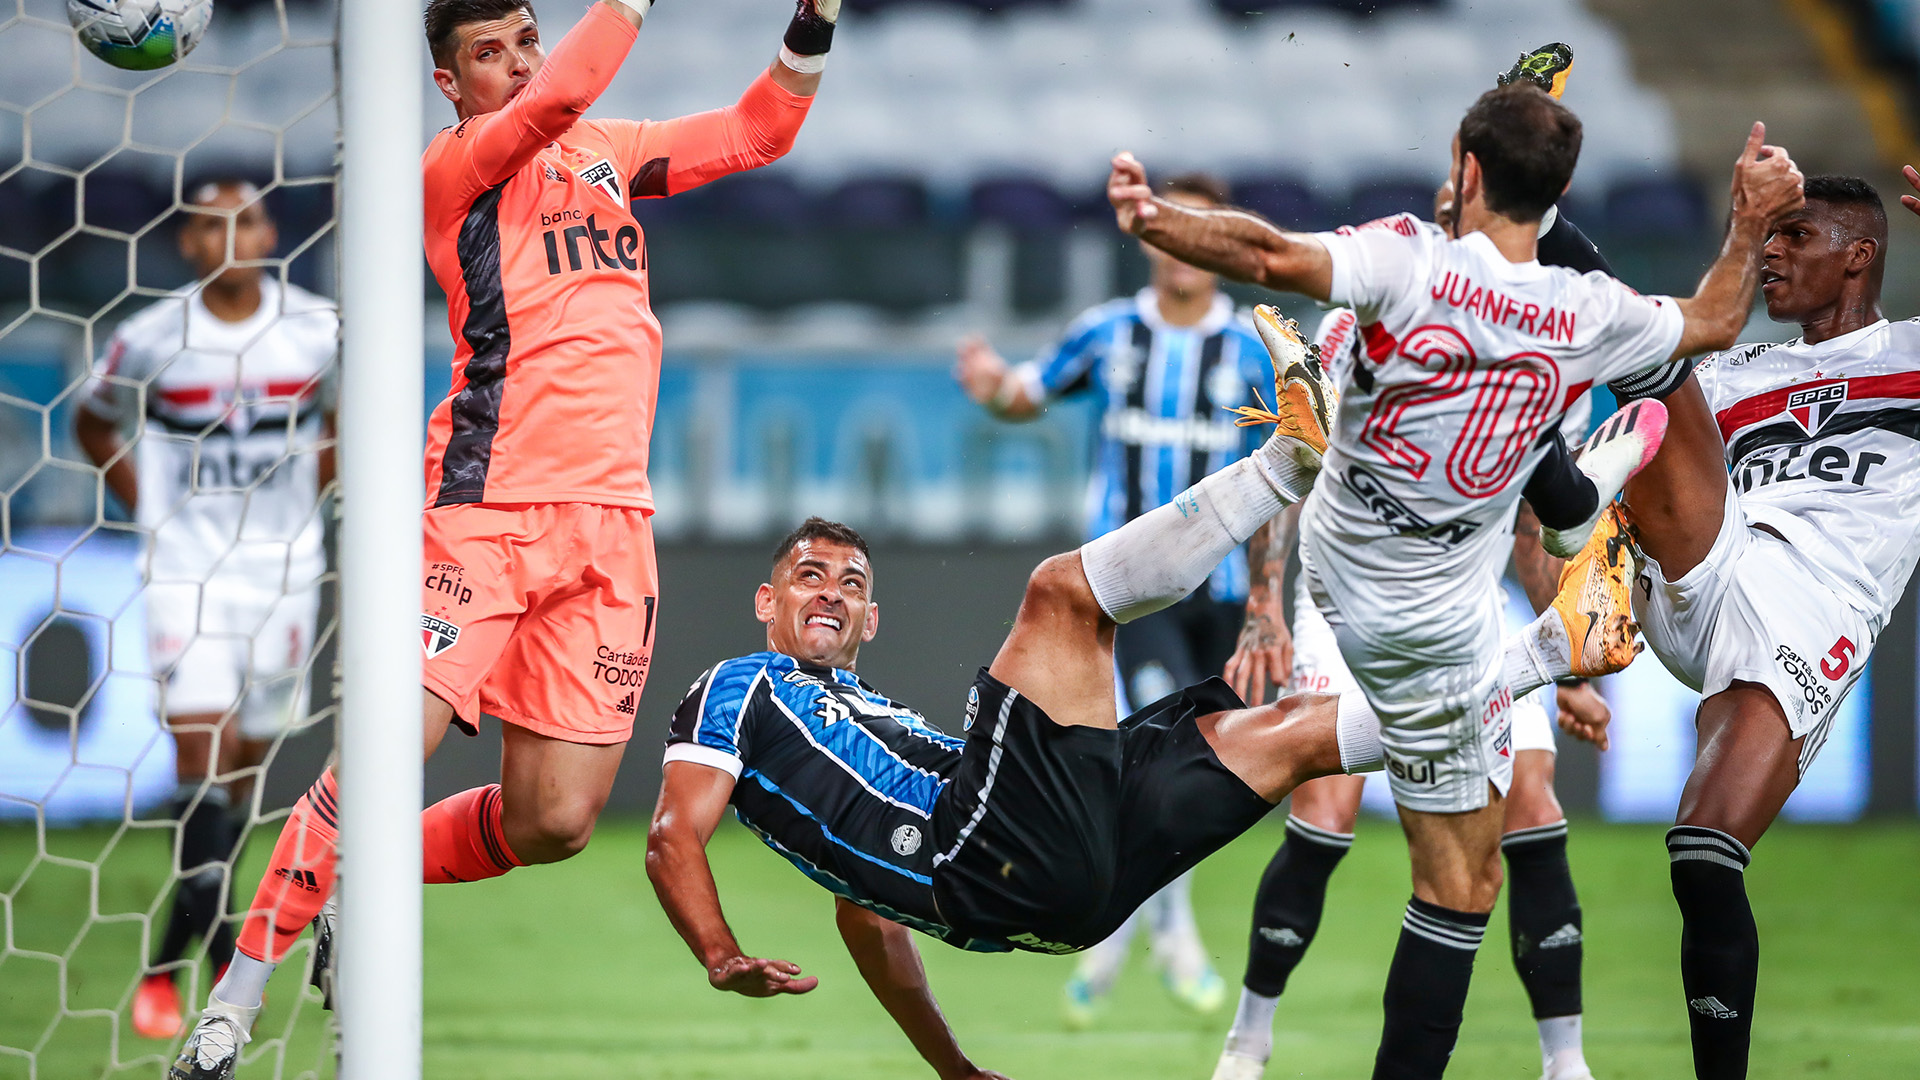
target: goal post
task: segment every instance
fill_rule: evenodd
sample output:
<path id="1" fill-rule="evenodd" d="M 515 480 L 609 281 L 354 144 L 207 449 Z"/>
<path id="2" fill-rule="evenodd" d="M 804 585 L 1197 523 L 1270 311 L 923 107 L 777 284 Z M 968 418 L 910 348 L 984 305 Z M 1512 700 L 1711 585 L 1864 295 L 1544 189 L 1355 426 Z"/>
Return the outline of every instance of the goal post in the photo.
<path id="1" fill-rule="evenodd" d="M 341 692 L 339 732 L 341 865 L 337 1006 L 344 1080 L 416 1080 L 421 1074 L 422 906 L 420 817 L 423 779 L 418 588 L 421 562 L 423 338 L 420 34 L 417 5 L 384 0 L 340 0 L 338 72 L 341 107 L 340 295 L 342 334 L 339 464 L 343 496 L 339 538 L 341 578 Z"/>

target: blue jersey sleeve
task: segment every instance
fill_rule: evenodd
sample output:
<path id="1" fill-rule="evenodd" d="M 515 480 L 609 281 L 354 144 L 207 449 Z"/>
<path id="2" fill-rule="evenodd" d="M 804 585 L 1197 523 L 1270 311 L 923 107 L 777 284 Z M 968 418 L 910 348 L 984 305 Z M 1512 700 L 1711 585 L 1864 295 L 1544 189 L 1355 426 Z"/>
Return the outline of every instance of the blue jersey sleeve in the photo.
<path id="1" fill-rule="evenodd" d="M 1062 338 L 1028 364 L 1032 375 L 1030 386 L 1047 399 L 1069 395 L 1092 387 L 1097 379 L 1097 365 L 1112 334 L 1116 320 L 1122 316 L 1111 302 L 1088 310 L 1075 318 Z"/>
<path id="2" fill-rule="evenodd" d="M 1271 359 L 1258 335 L 1236 323 L 1235 340 L 1240 377 L 1250 388 L 1246 400 L 1254 401 L 1256 392 L 1259 400 L 1269 400 L 1275 389 Z M 1260 446 L 1271 432 L 1264 424 L 1244 427 L 1243 455 L 1250 454 Z"/>
<path id="3" fill-rule="evenodd" d="M 764 665 L 745 658 L 725 661 L 699 676 L 675 711 L 669 726 L 665 761 L 686 760 L 725 770 L 737 777 L 750 747 L 751 728 L 747 721 L 753 689 L 764 673 Z"/>

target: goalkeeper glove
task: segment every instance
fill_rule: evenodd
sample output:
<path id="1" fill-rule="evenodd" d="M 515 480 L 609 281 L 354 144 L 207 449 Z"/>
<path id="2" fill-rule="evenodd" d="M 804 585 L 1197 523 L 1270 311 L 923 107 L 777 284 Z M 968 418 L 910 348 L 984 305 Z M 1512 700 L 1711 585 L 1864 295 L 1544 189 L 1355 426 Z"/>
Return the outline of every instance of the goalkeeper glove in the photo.
<path id="1" fill-rule="evenodd" d="M 795 14 L 784 35 L 783 43 L 788 50 L 799 57 L 816 56 L 828 53 L 840 9 L 840 0 L 798 0 Z"/>

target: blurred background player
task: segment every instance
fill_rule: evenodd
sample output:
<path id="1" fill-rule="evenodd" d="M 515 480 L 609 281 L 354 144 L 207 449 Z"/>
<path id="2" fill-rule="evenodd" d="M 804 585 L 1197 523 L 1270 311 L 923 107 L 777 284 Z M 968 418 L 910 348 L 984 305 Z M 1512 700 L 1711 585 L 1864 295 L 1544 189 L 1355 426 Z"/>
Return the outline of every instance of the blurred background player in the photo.
<path id="1" fill-rule="evenodd" d="M 601 0 L 547 57 L 532 7 L 517 0 L 431 0 L 424 16 L 436 83 L 459 119 L 433 139 L 423 159 L 427 258 L 448 302 L 455 378 L 429 423 L 422 606 L 424 752 L 431 756 L 452 723 L 473 735 L 483 712 L 504 720 L 500 781 L 456 794 L 423 811 L 423 880 L 434 884 L 496 877 L 522 865 L 566 860 L 586 847 L 629 740 L 654 641 L 658 597 L 646 455 L 658 392 L 661 330 L 648 305 L 648 261 L 630 199 L 668 196 L 777 159 L 791 147 L 817 87 L 839 6 L 800 0 L 778 56 L 733 106 L 664 122 L 581 119 L 628 56 L 648 5 Z M 337 833 L 335 776 L 329 768 L 295 806 L 276 845 L 227 969 L 171 1072 L 175 1080 L 228 1080 L 255 1019 L 267 979 L 310 920 L 316 923 L 314 974 L 325 995 Z"/>
<path id="2" fill-rule="evenodd" d="M 1272 385 L 1271 364 L 1256 335 L 1211 274 L 1145 245 L 1151 284 L 1134 295 L 1095 306 L 1077 317 L 1059 342 L 1025 365 L 1011 366 L 979 336 L 960 343 L 955 376 L 970 397 L 1004 420 L 1030 420 L 1052 399 L 1088 392 L 1099 394 L 1103 405 L 1088 502 L 1088 537 L 1102 535 L 1165 503 L 1199 479 L 1254 450 L 1258 437 L 1236 426 L 1226 409 L 1249 402 L 1258 387 Z M 1236 548 L 1213 573 L 1206 586 L 1171 607 L 1121 626 L 1116 630 L 1115 657 L 1125 703 L 1144 704 L 1223 672 L 1245 615 L 1249 627 L 1271 625 L 1285 633 L 1282 599 L 1250 576 L 1246 552 Z M 1183 876 L 1152 899 L 1110 939 L 1087 951 L 1065 989 L 1065 1018 L 1075 1026 L 1087 1025 L 1119 976 L 1140 923 L 1147 924 L 1152 953 L 1168 989 L 1185 1005 L 1203 1013 L 1215 1010 L 1225 999 L 1226 985 L 1213 968 L 1193 914 L 1190 876 Z M 1163 198 L 1205 210 L 1230 204 L 1226 185 L 1208 174 L 1191 173 L 1170 177 L 1156 187 Z"/>
<path id="3" fill-rule="evenodd" d="M 304 718 L 324 556 L 319 497 L 332 478 L 330 374 L 337 350 L 338 319 L 332 303 L 265 272 L 278 236 L 257 187 L 244 180 L 221 178 L 190 190 L 178 248 L 199 279 L 123 321 L 94 367 L 95 382 L 76 412 L 76 438 L 146 537 L 146 617 L 162 715 L 174 738 L 178 787 L 167 809 L 179 822 L 174 871 L 179 880 L 149 973 L 139 983 L 132 1008 L 133 1028 L 145 1038 L 174 1039 L 183 1024 L 176 980 L 193 945 L 205 942 L 216 969 L 225 970 L 235 938 L 227 915 L 228 869 L 251 814 L 255 778 L 274 737 Z M 131 447 L 122 437 L 127 426 L 138 429 Z"/>
<path id="4" fill-rule="evenodd" d="M 1513 718 L 1514 782 L 1506 804 L 1501 849 L 1508 868 L 1510 947 L 1539 1029 L 1545 1080 L 1585 1080 L 1592 1076 L 1584 1060 L 1581 1030 L 1582 915 L 1567 858 L 1567 824 L 1554 791 L 1555 721 L 1604 747 L 1608 705 L 1584 680 L 1575 680 L 1550 697 L 1544 689 L 1515 702 Z M 1285 838 L 1264 872 L 1255 901 L 1247 967 L 1235 1020 L 1215 1070 L 1215 1080 L 1250 1080 L 1261 1075 L 1272 1051 L 1272 1025 L 1279 998 L 1317 932 L 1331 875 L 1352 844 L 1365 777 L 1328 777 L 1304 783 L 1291 797 Z M 1356 689 L 1328 626 L 1308 596 L 1303 576 L 1296 589 L 1290 692 L 1341 692 Z M 1544 612 L 1556 597 L 1561 561 L 1542 549 L 1538 521 L 1524 500 L 1514 527 L 1513 570 L 1535 612 Z M 1613 274 L 1601 252 L 1555 207 L 1543 218 L 1537 256 L 1542 264 Z M 1355 314 L 1349 307 L 1327 312 L 1316 335 L 1321 360 L 1334 384 L 1342 386 L 1364 354 Z M 1500 83 L 1526 77 L 1559 98 L 1573 59 L 1570 47 L 1555 42 L 1525 54 Z M 1228 678 L 1248 701 L 1258 701 L 1286 672 L 1237 652 Z M 1269 533 L 1275 548 L 1250 553 L 1254 562 L 1283 577 L 1297 529 L 1298 509 L 1288 508 Z M 1591 399 L 1584 393 L 1550 435 L 1577 445 L 1587 436 Z M 1435 194 L 1434 222 L 1451 232 L 1454 192 L 1450 179 Z"/>
<path id="5" fill-rule="evenodd" d="M 1388 978 L 1376 1077 L 1439 1077 L 1454 1049 L 1472 966 L 1500 885 L 1498 850 L 1512 763 L 1509 707 L 1521 689 L 1615 664 L 1622 637 L 1573 644 L 1567 626 L 1599 627 L 1597 609 L 1582 617 L 1573 608 L 1604 593 L 1623 599 L 1627 561 L 1616 549 L 1585 557 L 1573 571 L 1592 585 L 1562 596 L 1515 653 L 1504 652 L 1499 573 L 1509 554 L 1504 538 L 1525 482 L 1549 453 L 1539 435 L 1558 423 L 1579 384 L 1634 374 L 1732 341 L 1744 320 L 1757 276 L 1758 226 L 1799 201 L 1800 173 L 1756 124 L 1735 170 L 1737 226 L 1691 300 L 1641 296 L 1616 281 L 1537 264 L 1538 222 L 1568 188 L 1579 152 L 1582 128 L 1571 112 L 1536 86 L 1523 83 L 1488 91 L 1468 109 L 1452 145 L 1456 211 L 1451 234 L 1407 214 L 1334 233 L 1293 235 L 1250 215 L 1181 208 L 1155 198 L 1136 159 L 1116 156 L 1108 192 L 1120 227 L 1180 257 L 1245 280 L 1356 308 L 1370 360 L 1348 380 L 1325 467 L 1339 480 L 1315 487 L 1302 510 L 1302 545 L 1311 559 L 1310 591 L 1382 725 L 1391 784 L 1412 858 L 1413 890 Z M 1663 415 L 1625 410 L 1614 423 L 1624 455 L 1599 498 L 1603 506 L 1654 451 Z"/>

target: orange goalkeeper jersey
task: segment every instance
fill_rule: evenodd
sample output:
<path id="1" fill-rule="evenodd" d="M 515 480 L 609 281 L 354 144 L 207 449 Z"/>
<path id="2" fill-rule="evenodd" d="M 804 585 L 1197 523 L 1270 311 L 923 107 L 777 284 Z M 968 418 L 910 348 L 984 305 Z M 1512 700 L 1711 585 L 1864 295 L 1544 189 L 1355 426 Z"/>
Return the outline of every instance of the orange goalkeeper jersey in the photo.
<path id="1" fill-rule="evenodd" d="M 646 246 L 628 199 L 676 194 L 723 175 L 771 163 L 790 148 L 812 98 L 789 93 L 763 72 L 734 106 L 663 122 L 581 119 L 631 48 L 636 30 L 601 4 L 595 6 L 552 52 L 537 75 L 499 112 L 473 116 L 439 133 L 424 154 L 425 246 L 431 269 L 448 297 L 450 329 L 456 344 L 450 393 L 430 417 L 426 461 L 428 506 L 468 503 L 587 502 L 652 510 L 646 464 L 658 390 L 662 333 L 650 308 Z"/>

